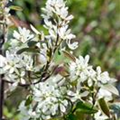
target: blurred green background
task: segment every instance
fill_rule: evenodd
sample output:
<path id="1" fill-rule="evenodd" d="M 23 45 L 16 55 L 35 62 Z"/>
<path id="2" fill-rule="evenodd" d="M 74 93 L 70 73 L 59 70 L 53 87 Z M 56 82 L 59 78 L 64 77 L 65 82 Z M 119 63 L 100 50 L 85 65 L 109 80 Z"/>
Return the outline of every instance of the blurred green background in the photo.
<path id="1" fill-rule="evenodd" d="M 71 29 L 73 33 L 77 36 L 76 39 L 79 43 L 79 47 L 75 52 L 76 56 L 89 54 L 91 58 L 91 64 L 95 67 L 99 65 L 100 66 L 101 66 L 103 71 L 106 70 L 110 72 L 111 76 L 117 78 L 118 82 L 119 83 L 120 80 L 120 0 L 67 0 L 67 4 L 69 7 L 69 12 L 74 15 L 74 18 L 70 24 Z M 43 21 L 43 20 L 40 15 L 42 14 L 41 8 L 45 6 L 45 4 L 46 0 L 13 0 L 13 2 L 9 4 L 16 5 L 20 6 L 23 10 L 21 11 L 17 11 L 17 12 L 13 10 L 9 12 L 15 17 L 15 18 L 21 26 L 28 26 L 32 24 L 38 28 L 40 30 L 46 30 L 42 27 Z M 10 94 L 6 98 L 5 103 L 4 114 L 8 119 L 6 120 L 19 120 L 20 115 L 18 114 L 16 109 L 19 104 L 21 100 L 21 99 L 25 97 L 26 96 L 21 93 L 26 93 L 24 92 L 28 90 L 22 90 L 21 92 L 21 88 L 18 88 L 17 90 Z M 119 84 L 118 84 L 117 86 L 119 89 Z"/>

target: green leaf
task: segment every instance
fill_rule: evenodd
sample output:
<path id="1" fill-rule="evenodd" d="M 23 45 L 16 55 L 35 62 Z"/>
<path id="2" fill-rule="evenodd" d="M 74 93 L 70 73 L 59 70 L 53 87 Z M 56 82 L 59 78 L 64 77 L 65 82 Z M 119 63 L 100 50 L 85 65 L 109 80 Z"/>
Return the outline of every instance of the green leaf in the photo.
<path id="1" fill-rule="evenodd" d="M 22 11 L 23 9 L 21 7 L 17 6 L 10 6 L 10 9 L 18 11 Z"/>
<path id="2" fill-rule="evenodd" d="M 108 91 L 118 96 L 119 96 L 119 93 L 116 87 L 110 84 L 106 84 L 108 85 L 104 85 L 103 88 L 107 89 Z"/>
<path id="3" fill-rule="evenodd" d="M 38 43 L 35 41 L 29 41 L 28 44 L 29 47 L 32 47 L 36 45 Z"/>
<path id="4" fill-rule="evenodd" d="M 32 97 L 33 96 L 29 95 L 26 100 L 25 105 L 26 106 L 30 105 L 32 101 Z"/>
<path id="5" fill-rule="evenodd" d="M 86 102 L 80 102 L 82 101 L 78 102 L 75 109 L 77 110 L 75 111 L 78 111 L 82 113 L 89 114 L 93 114 L 97 112 L 98 111 L 97 108 L 96 108 L 92 105 L 91 104 Z"/>
<path id="6" fill-rule="evenodd" d="M 78 111 L 77 110 L 75 114 L 78 120 L 85 120 L 85 114 L 81 113 Z"/>
<path id="7" fill-rule="evenodd" d="M 20 54 L 24 52 L 40 52 L 35 48 L 23 48 L 19 50 L 18 49 L 17 54 Z"/>
<path id="8" fill-rule="evenodd" d="M 74 114 L 70 114 L 67 118 L 67 120 L 77 120 L 77 118 Z"/>
<path id="9" fill-rule="evenodd" d="M 104 113 L 109 117 L 110 117 L 110 113 L 109 108 L 104 98 L 100 98 L 98 101 L 100 107 L 103 112 Z"/>
<path id="10" fill-rule="evenodd" d="M 4 44 L 4 48 L 5 50 L 9 48 L 11 46 L 9 42 L 5 42 Z"/>

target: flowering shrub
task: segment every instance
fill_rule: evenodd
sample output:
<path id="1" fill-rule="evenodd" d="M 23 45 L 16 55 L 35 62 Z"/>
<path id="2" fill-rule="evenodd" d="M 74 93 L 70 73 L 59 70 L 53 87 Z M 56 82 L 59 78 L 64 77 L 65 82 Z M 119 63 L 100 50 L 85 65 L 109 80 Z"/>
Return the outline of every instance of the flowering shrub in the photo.
<path id="1" fill-rule="evenodd" d="M 25 28 L 19 27 L 13 33 L 13 37 L 8 40 L 7 34 L 4 30 L 8 31 L 7 30 L 11 24 L 9 20 L 9 8 L 3 7 L 3 2 L 0 8 L 4 8 L 0 14 L 4 16 L 1 24 L 3 27 L 4 35 L 5 43 L 3 44 L 3 48 L 5 52 L 5 56 L 0 54 L 0 75 L 4 74 L 3 80 L 9 84 L 10 91 L 14 90 L 18 86 L 26 87 L 29 88 L 29 93 L 26 99 L 22 101 L 19 107 L 19 111 L 22 116 L 21 120 L 46 120 L 51 119 L 80 120 L 86 119 L 93 120 L 100 120 L 117 119 L 117 115 L 113 113 L 115 112 L 108 106 L 114 101 L 113 95 L 118 95 L 118 90 L 114 87 L 115 79 L 110 77 L 108 71 L 102 72 L 100 67 L 94 68 L 89 63 L 89 55 L 76 57 L 74 56 L 73 52 L 78 46 L 78 42 L 73 40 L 75 36 L 69 28 L 69 23 L 73 16 L 68 14 L 68 7 L 66 7 L 66 2 L 63 0 L 47 0 L 46 7 L 42 9 L 43 11 L 42 16 L 44 20 L 44 26 L 47 30 L 47 34 L 37 30 L 34 26 L 30 25 L 31 31 Z M 62 54 L 70 60 L 66 63 L 63 59 L 63 62 L 59 64 L 55 61 L 55 56 L 61 54 Z"/>

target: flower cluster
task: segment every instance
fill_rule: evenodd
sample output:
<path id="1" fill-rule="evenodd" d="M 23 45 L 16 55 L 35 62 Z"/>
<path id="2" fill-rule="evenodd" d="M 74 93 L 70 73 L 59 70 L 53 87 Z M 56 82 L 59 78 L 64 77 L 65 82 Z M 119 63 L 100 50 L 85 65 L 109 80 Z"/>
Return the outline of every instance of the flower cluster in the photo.
<path id="1" fill-rule="evenodd" d="M 70 29 L 68 28 L 68 24 L 73 17 L 72 15 L 68 15 L 68 7 L 65 6 L 65 4 L 64 0 L 48 0 L 46 4 L 46 8 L 43 8 L 44 14 L 42 15 L 44 19 L 45 25 L 45 26 L 49 31 L 49 35 L 47 37 L 51 42 L 52 40 L 54 45 L 55 43 L 58 47 L 58 45 L 61 46 L 61 50 L 62 48 L 61 42 L 64 41 L 65 41 L 70 49 L 72 49 L 72 50 L 77 48 L 78 47 L 78 43 L 77 42 L 71 43 L 71 41 L 74 37 L 75 39 L 75 35 L 72 34 Z M 56 38 L 57 39 L 57 45 L 56 43 Z"/>
<path id="2" fill-rule="evenodd" d="M 68 29 L 68 24 L 71 19 L 72 19 L 72 15 L 68 15 L 67 7 L 65 7 L 65 3 L 63 0 L 59 1 L 60 0 L 56 1 L 51 0 L 46 3 L 46 8 L 42 9 L 46 12 L 43 16 L 45 22 L 45 26 L 48 30 L 49 34 L 45 36 L 43 32 L 41 32 L 37 31 L 31 24 L 31 29 L 32 29 L 34 33 L 31 33 L 29 29 L 18 27 L 18 31 L 15 30 L 13 33 L 13 37 L 12 39 L 8 41 L 9 46 L 6 51 L 6 57 L 1 56 L 1 58 L 6 60 L 1 61 L 4 66 L 1 70 L 1 74 L 5 73 L 5 78 L 6 80 L 18 83 L 19 82 L 23 84 L 30 83 L 32 78 L 32 81 L 36 81 L 40 79 L 40 75 L 34 73 L 40 73 L 41 70 L 46 68 L 52 65 L 49 63 L 53 63 L 52 59 L 57 49 L 62 50 L 64 46 L 64 50 L 65 49 L 64 40 L 70 46 L 77 48 L 77 44 L 76 42 L 71 44 L 69 43 L 71 42 L 66 40 L 70 40 L 76 36 L 71 33 L 70 34 L 70 29 Z M 55 18 L 54 15 L 58 16 L 59 13 L 60 17 Z M 58 12 L 54 12 L 56 8 L 58 8 Z M 53 18 L 55 20 L 49 20 Z"/>
<path id="3" fill-rule="evenodd" d="M 0 74 L 4 74 L 4 78 L 7 82 L 13 84 L 9 86 L 13 91 L 18 85 L 30 87 L 30 92 L 27 98 L 20 104 L 19 109 L 20 112 L 23 117 L 20 119 L 25 120 L 31 120 L 29 119 L 38 120 L 46 120 L 57 117 L 62 118 L 63 117 L 67 119 L 71 113 L 76 116 L 77 109 L 82 109 L 77 105 L 82 103 L 83 107 L 87 101 L 93 108 L 85 107 L 89 109 L 85 111 L 95 115 L 91 115 L 90 118 L 92 117 L 96 120 L 103 120 L 107 119 L 112 118 L 111 114 L 107 112 L 107 115 L 101 106 L 101 99 L 105 103 L 113 100 L 113 94 L 118 95 L 118 91 L 113 85 L 116 79 L 110 78 L 108 72 L 102 72 L 100 66 L 93 70 L 93 66 L 89 65 L 89 54 L 84 57 L 80 56 L 77 58 L 72 55 L 74 54 L 70 54 L 66 50 L 66 44 L 71 51 L 78 47 L 78 43 L 71 40 L 75 38 L 68 26 L 69 23 L 73 16 L 68 14 L 68 7 L 66 7 L 66 3 L 62 0 L 47 0 L 46 7 L 42 9 L 45 13 L 41 16 L 44 18 L 44 27 L 48 30 L 48 34 L 46 35 L 41 31 L 36 30 L 36 28 L 31 25 L 31 29 L 33 32 L 25 28 L 18 27 L 18 30 L 13 31 L 13 37 L 7 42 L 7 46 L 5 52 L 5 57 L 0 54 Z M 57 65 L 54 59 L 56 54 L 65 53 L 65 51 L 70 59 L 69 63 L 64 63 Z"/>
<path id="4" fill-rule="evenodd" d="M 74 87 L 74 91 L 73 89 L 69 91 L 68 90 L 68 95 L 70 95 L 70 99 L 74 102 L 77 100 L 85 101 L 84 100 L 85 99 L 91 103 L 95 105 L 93 106 L 99 107 L 99 105 L 98 100 L 104 98 L 106 102 L 113 100 L 113 94 L 119 95 L 118 91 L 117 90 L 113 85 L 114 84 L 116 80 L 114 78 L 110 78 L 108 71 L 102 72 L 100 67 L 98 66 L 95 71 L 92 66 L 88 64 L 89 60 L 89 56 L 88 55 L 83 58 L 82 56 L 78 56 L 80 57 L 75 59 L 77 60 L 70 62 L 70 71 L 69 69 L 70 74 L 69 78 L 71 82 L 71 85 L 73 82 L 75 86 L 72 87 Z M 107 119 L 109 118 L 100 111 L 97 111 L 99 112 L 95 114 L 95 120 L 103 120 Z M 82 98 L 83 96 L 83 99 Z"/>
<path id="5" fill-rule="evenodd" d="M 43 119 L 50 119 L 52 115 L 53 116 L 61 114 L 62 115 L 66 113 L 67 111 L 66 107 L 67 108 L 69 104 L 69 103 L 66 97 L 65 96 L 67 95 L 66 91 L 67 89 L 65 85 L 64 86 L 65 81 L 64 83 L 64 78 L 62 76 L 58 75 L 56 76 L 51 76 L 47 81 L 43 82 L 40 83 L 34 86 L 32 86 L 33 91 L 32 95 L 33 94 L 32 104 L 37 104 L 37 105 L 34 110 L 35 111 L 33 111 L 40 120 L 40 118 Z M 19 108 L 23 114 L 23 108 L 25 108 L 25 104 L 21 103 L 20 108 Z M 29 113 L 30 108 L 29 111 L 26 107 L 26 112 Z M 24 115 L 23 117 L 25 117 Z"/>
<path id="6" fill-rule="evenodd" d="M 86 101 L 94 105 L 94 107 L 99 108 L 99 105 L 98 100 L 102 98 L 104 98 L 106 102 L 107 102 L 113 99 L 113 94 L 117 94 L 118 95 L 116 88 L 112 85 L 115 81 L 114 79 L 110 78 L 107 72 L 101 72 L 100 67 L 99 68 L 98 66 L 96 71 L 88 64 L 89 58 L 88 54 L 84 59 L 81 55 L 78 60 L 76 57 L 76 61 L 71 61 L 70 63 L 69 70 L 69 77 L 64 77 L 59 74 L 55 76 L 52 76 L 44 82 L 42 82 L 34 86 L 32 86 L 33 91 L 32 96 L 33 94 L 32 102 L 32 106 L 37 105 L 33 111 L 34 106 L 32 108 L 29 106 L 30 109 L 27 109 L 27 105 L 21 103 L 22 107 L 26 107 L 25 108 L 28 115 L 30 110 L 31 111 L 39 118 L 43 119 L 51 119 L 52 117 L 61 116 L 61 117 L 68 112 L 70 108 L 71 110 L 72 104 L 78 103 L 76 102 L 81 101 L 84 103 Z M 98 118 L 102 118 L 100 119 L 103 120 L 110 118 L 109 117 L 99 110 L 94 116 L 95 120 L 98 120 Z M 92 72 L 90 71 L 94 71 L 94 75 L 90 73 Z M 21 108 L 21 114 L 24 112 Z M 85 75 L 83 76 L 85 77 L 81 77 L 81 74 Z M 109 86 L 111 87 L 109 90 Z M 77 64 L 77 66 L 74 65 Z"/>

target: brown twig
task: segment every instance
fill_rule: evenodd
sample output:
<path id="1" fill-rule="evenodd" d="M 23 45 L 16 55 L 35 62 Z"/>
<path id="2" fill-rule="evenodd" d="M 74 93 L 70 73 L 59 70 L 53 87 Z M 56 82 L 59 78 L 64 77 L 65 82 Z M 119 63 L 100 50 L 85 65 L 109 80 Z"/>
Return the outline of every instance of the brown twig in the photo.
<path id="1" fill-rule="evenodd" d="M 3 111 L 4 97 L 4 83 L 3 76 L 5 75 L 0 75 L 0 120 L 3 120 Z M 0 40 L 1 41 L 0 44 L 1 42 L 0 49 L 0 55 L 4 55 L 4 53 L 2 49 L 2 45 L 4 44 L 5 40 L 5 36 L 4 31 L 5 33 L 5 27 L 4 29 L 5 25 L 3 25 L 3 32 L 2 36 Z"/>
<path id="2" fill-rule="evenodd" d="M 3 118 L 3 109 L 4 97 L 4 82 L 2 78 L 2 74 L 0 77 L 0 120 L 4 119 Z"/>
<path id="3" fill-rule="evenodd" d="M 1 16 L 0 20 L 5 22 L 2 23 L 4 24 L 0 24 L 0 28 L 2 32 L 2 34 L 0 38 L 0 55 L 6 56 L 4 55 L 4 51 L 2 47 L 6 39 L 7 34 L 7 30 L 6 19 L 4 13 L 5 15 L 4 10 L 7 3 L 7 2 L 8 1 L 4 0 L 2 1 L 1 2 L 1 6 L 0 7 L 1 7 L 3 11 L 0 15 Z M 3 117 L 3 112 L 4 98 L 4 85 L 5 83 L 3 79 L 4 75 L 0 75 L 0 120 L 4 120 Z"/>

